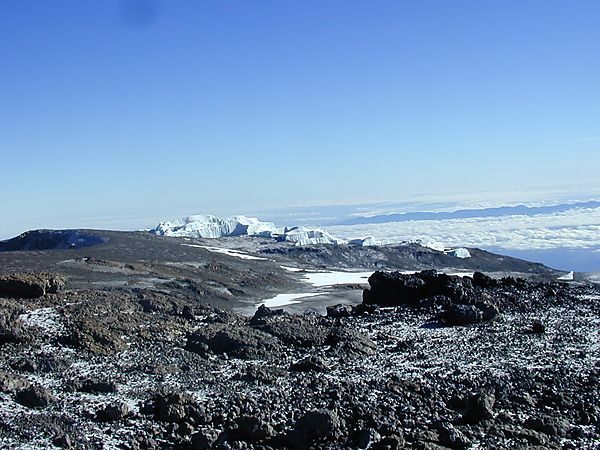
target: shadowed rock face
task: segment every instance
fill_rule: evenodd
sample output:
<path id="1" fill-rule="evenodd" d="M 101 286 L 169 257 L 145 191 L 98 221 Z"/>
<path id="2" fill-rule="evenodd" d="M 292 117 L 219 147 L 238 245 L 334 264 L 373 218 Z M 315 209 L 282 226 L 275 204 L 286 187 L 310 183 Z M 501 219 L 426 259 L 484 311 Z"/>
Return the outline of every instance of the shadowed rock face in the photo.
<path id="1" fill-rule="evenodd" d="M 533 285 L 522 278 L 505 277 L 497 280 L 477 271 L 472 278 L 448 275 L 431 270 L 412 274 L 404 274 L 400 272 L 375 272 L 369 279 L 370 288 L 363 291 L 363 304 L 389 307 L 403 305 L 415 308 L 437 309 L 437 319 L 446 325 L 467 325 L 492 320 L 498 315 L 505 298 L 504 292 L 508 289 L 521 290 L 526 296 Z M 540 287 L 550 294 L 561 288 L 560 283 L 537 283 Z"/>
<path id="2" fill-rule="evenodd" d="M 0 243 L 0 251 L 25 251 L 48 250 L 71 249 L 87 247 L 97 245 L 106 242 L 107 238 L 86 233 L 76 230 L 35 230 L 23 233 L 16 237 Z"/>
<path id="3" fill-rule="evenodd" d="M 65 287 L 66 279 L 60 275 L 43 273 L 25 273 L 23 274 L 16 274 L 0 275 L 0 297 L 8 297 L 31 298 L 41 297 L 46 294 L 55 293 Z"/>

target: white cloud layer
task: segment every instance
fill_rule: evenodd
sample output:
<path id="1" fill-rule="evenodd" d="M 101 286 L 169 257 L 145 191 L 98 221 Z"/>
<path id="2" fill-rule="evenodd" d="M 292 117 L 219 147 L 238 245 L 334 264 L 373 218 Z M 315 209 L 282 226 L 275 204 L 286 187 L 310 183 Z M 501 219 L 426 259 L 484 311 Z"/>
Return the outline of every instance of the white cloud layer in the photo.
<path id="1" fill-rule="evenodd" d="M 450 247 L 463 246 L 489 248 L 489 247 L 520 250 L 543 250 L 559 248 L 591 248 L 600 246 L 600 208 L 581 208 L 559 213 L 528 216 L 520 215 L 501 217 L 395 222 L 380 224 L 368 224 L 324 227 L 333 235 L 350 239 L 372 235 L 387 243 L 398 242 L 419 239 L 426 241 L 439 241 Z"/>

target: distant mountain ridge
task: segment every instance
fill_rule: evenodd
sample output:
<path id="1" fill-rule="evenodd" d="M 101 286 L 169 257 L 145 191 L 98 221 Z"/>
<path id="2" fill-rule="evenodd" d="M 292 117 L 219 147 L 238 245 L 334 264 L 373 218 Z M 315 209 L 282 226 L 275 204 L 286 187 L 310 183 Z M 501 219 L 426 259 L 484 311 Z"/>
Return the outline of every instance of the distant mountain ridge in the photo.
<path id="1" fill-rule="evenodd" d="M 376 215 L 368 217 L 357 217 L 340 222 L 339 225 L 348 225 L 371 224 L 394 222 L 429 220 L 463 219 L 468 218 L 498 217 L 518 215 L 523 215 L 530 216 L 540 214 L 548 214 L 568 211 L 573 209 L 586 208 L 595 208 L 600 207 L 600 201 L 588 201 L 588 202 L 547 206 L 539 206 L 529 207 L 524 205 L 506 206 L 478 209 L 465 209 L 453 211 L 431 212 L 412 212 L 392 214 Z"/>

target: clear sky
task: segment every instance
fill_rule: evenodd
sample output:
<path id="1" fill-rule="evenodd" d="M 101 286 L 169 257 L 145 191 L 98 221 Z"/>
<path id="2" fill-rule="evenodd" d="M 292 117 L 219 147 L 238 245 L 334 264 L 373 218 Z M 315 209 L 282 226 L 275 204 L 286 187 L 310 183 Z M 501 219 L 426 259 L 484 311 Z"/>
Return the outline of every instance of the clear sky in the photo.
<path id="1" fill-rule="evenodd" d="M 598 186 L 600 163 L 600 3 L 596 1 L 508 0 L 303 1 L 0 0 L 0 238 L 29 228 L 88 225 L 92 216 L 100 227 L 118 227 L 125 218 L 160 218 L 197 213 L 227 214 L 282 206 L 398 200 L 426 193 L 499 191 L 505 192 L 561 186 Z"/>

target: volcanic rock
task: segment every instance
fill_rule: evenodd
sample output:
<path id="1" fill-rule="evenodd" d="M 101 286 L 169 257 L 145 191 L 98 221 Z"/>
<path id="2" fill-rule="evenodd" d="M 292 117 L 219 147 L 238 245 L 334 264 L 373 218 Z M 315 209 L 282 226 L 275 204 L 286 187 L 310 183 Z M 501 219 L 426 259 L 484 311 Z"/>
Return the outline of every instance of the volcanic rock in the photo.
<path id="1" fill-rule="evenodd" d="M 28 407 L 46 407 L 57 399 L 51 394 L 49 390 L 41 386 L 33 384 L 26 388 L 17 392 L 16 401 L 21 404 Z"/>
<path id="2" fill-rule="evenodd" d="M 22 273 L 18 274 L 14 274 L 0 275 L 0 296 L 8 297 L 37 298 L 49 293 L 56 293 L 65 286 L 66 279 L 60 275 L 45 273 Z"/>

